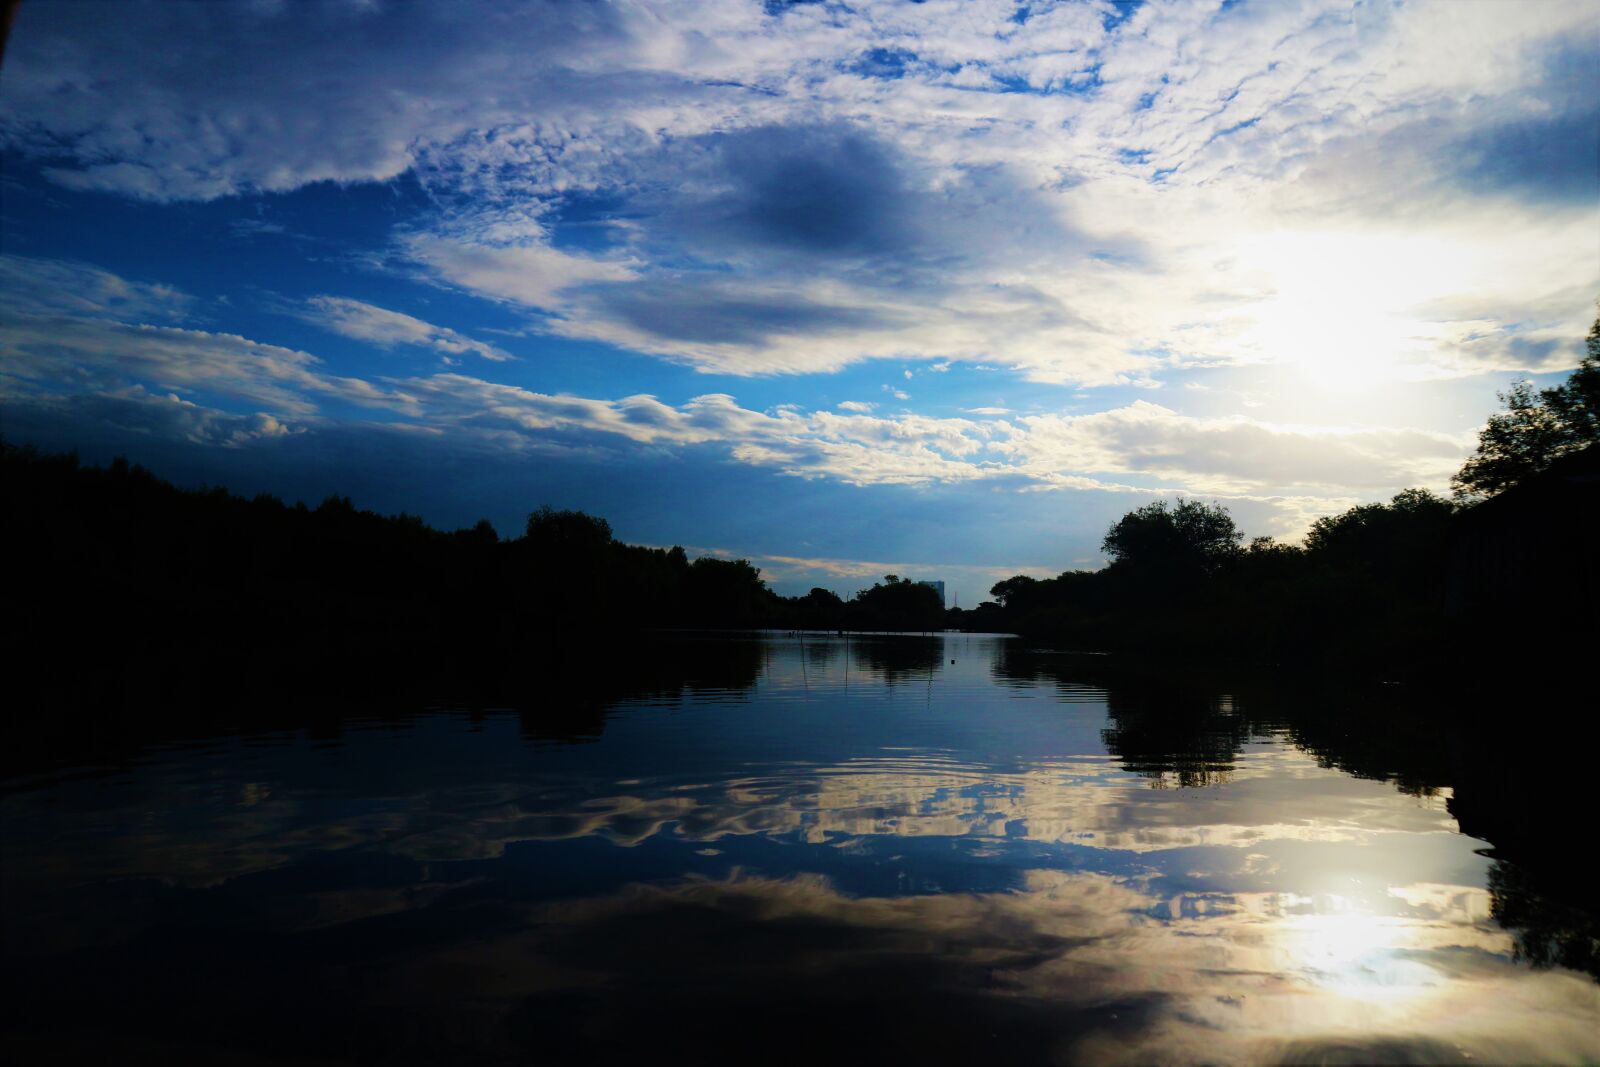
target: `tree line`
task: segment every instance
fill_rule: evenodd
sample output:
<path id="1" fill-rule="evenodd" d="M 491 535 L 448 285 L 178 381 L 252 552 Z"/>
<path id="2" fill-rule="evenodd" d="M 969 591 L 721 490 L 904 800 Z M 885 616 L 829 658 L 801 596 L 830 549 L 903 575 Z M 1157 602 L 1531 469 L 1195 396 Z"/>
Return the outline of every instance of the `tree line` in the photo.
<path id="1" fill-rule="evenodd" d="M 0 441 L 0 487 L 9 575 L 3 637 L 32 696 L 84 705 L 134 690 L 179 690 L 205 675 L 247 688 L 297 678 L 313 689 L 346 677 L 363 686 L 494 675 L 545 659 L 554 664 L 622 629 L 795 627 L 867 630 L 930 630 L 944 627 L 943 608 L 933 589 L 894 575 L 846 600 L 822 588 L 792 599 L 774 594 L 748 559 L 690 558 L 682 547 L 652 548 L 619 542 L 604 518 L 544 506 L 530 514 L 520 535 L 504 539 L 487 520 L 453 532 L 433 528 L 412 514 L 380 515 L 335 495 L 312 507 L 267 495 L 245 498 L 220 488 L 182 489 L 121 458 L 102 468 Z"/>
<path id="2" fill-rule="evenodd" d="M 1015 631 L 1079 649 L 1202 655 L 1271 662 L 1341 663 L 1383 673 L 1405 673 L 1480 655 L 1495 639 L 1553 650 L 1591 639 L 1600 591 L 1593 545 L 1600 511 L 1600 324 L 1598 318 L 1586 338 L 1586 356 L 1564 383 L 1537 392 L 1523 380 L 1501 395 L 1505 409 L 1490 418 L 1472 455 L 1455 477 L 1453 500 L 1417 487 L 1316 521 L 1300 545 L 1261 536 L 1247 542 L 1225 507 L 1194 500 L 1157 501 L 1128 513 L 1110 527 L 1101 546 L 1110 564 L 1099 571 L 1068 571 L 1048 580 L 1016 575 L 992 586 L 993 600 L 951 618 L 961 629 Z"/>

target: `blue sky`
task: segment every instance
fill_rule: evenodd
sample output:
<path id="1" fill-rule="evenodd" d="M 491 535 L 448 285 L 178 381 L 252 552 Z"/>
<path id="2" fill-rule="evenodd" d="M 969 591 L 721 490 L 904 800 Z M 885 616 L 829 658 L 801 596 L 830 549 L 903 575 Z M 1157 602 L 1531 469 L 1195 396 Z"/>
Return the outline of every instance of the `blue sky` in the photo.
<path id="1" fill-rule="evenodd" d="M 603 513 L 624 540 L 751 558 L 783 593 L 823 585 L 847 593 L 888 571 L 945 579 L 968 605 L 1001 576 L 1100 566 L 1099 539 L 1116 516 L 1157 496 L 1194 495 L 1226 504 L 1249 533 L 1296 537 L 1312 518 L 1416 484 L 1443 489 L 1513 375 L 1554 382 L 1576 363 L 1600 286 L 1600 9 L 1589 3 L 766 3 L 167 2 L 25 2 L 18 14 L 0 85 L 0 397 L 7 436 L 102 458 L 122 452 L 176 479 L 316 499 L 333 491 L 449 526 L 487 516 L 508 534 L 540 503 Z"/>

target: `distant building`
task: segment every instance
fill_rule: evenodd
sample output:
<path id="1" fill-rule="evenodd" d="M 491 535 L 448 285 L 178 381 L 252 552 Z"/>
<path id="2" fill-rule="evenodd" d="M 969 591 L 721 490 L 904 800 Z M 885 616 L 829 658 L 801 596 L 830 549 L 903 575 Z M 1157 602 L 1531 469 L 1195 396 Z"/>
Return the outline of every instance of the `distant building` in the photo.
<path id="1" fill-rule="evenodd" d="M 937 592 L 942 607 L 946 606 L 946 598 L 945 583 L 942 579 L 935 581 L 921 581 L 917 584 L 920 584 L 931 587 Z"/>

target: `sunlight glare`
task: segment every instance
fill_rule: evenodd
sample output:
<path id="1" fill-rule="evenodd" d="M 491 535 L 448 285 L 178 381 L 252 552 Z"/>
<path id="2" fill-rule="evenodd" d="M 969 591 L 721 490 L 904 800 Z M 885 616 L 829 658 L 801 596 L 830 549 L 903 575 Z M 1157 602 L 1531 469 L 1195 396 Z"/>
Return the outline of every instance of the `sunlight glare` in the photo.
<path id="1" fill-rule="evenodd" d="M 1419 995 L 1439 984 L 1437 972 L 1405 954 L 1411 938 L 1410 920 L 1341 909 L 1337 912 L 1296 917 L 1283 931 L 1283 944 L 1296 969 L 1318 985 L 1351 998 L 1391 1003 Z"/>
<path id="2" fill-rule="evenodd" d="M 1428 320 L 1419 309 L 1470 284 L 1474 270 L 1466 246 L 1440 239 L 1316 233 L 1279 233 L 1247 243 L 1244 257 L 1270 294 L 1244 311 L 1255 322 L 1240 339 L 1257 359 L 1288 365 L 1309 387 L 1344 394 L 1368 391 L 1388 383 L 1430 377 L 1428 358 L 1452 335 L 1452 323 Z"/>

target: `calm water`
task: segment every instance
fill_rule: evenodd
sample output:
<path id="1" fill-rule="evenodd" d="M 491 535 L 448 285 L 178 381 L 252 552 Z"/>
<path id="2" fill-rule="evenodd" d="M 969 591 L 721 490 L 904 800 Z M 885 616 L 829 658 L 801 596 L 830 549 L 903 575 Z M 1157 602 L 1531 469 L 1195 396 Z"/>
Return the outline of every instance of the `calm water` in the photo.
<path id="1" fill-rule="evenodd" d="M 590 700 L 556 697 L 520 714 L 449 711 L 151 746 L 114 765 L 12 775 L 3 800 L 6 1044 L 34 1056 L 341 1062 L 846 1061 L 869 1056 L 953 1062 L 1600 1061 L 1600 986 L 1586 973 L 1528 962 L 1574 936 L 1517 872 L 1459 829 L 1446 770 L 1380 740 L 1364 745 L 1283 705 L 1248 708 L 1228 694 L 1146 684 L 1101 687 L 1077 681 L 1074 666 L 998 639 L 953 634 L 943 639 L 698 639 L 666 651 L 678 667 Z M 1540 935 L 1495 920 L 1516 912 L 1557 929 Z"/>

